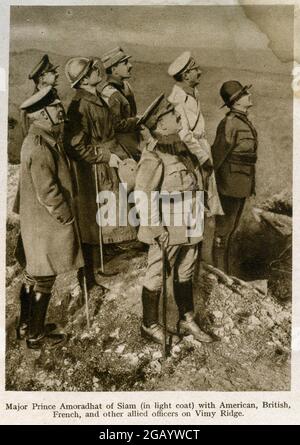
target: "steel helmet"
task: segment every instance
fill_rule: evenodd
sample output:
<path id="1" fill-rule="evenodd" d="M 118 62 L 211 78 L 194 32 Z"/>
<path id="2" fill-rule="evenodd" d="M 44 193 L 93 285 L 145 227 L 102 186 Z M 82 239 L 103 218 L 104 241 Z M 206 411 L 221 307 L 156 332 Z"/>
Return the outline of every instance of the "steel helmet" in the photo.
<path id="1" fill-rule="evenodd" d="M 65 68 L 65 74 L 67 78 L 67 79 L 70 83 L 72 88 L 87 74 L 90 69 L 94 64 L 94 60 L 92 58 L 76 57 L 75 57 L 67 61 Z"/>

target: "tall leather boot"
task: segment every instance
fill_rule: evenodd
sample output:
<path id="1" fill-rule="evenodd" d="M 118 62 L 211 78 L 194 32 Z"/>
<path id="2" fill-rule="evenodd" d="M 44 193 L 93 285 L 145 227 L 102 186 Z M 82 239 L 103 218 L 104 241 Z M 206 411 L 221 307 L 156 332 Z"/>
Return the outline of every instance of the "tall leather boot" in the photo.
<path id="1" fill-rule="evenodd" d="M 18 322 L 16 328 L 16 335 L 18 340 L 22 340 L 26 338 L 28 333 L 30 321 L 31 300 L 32 296 L 32 287 L 23 283 L 20 290 L 19 301 L 20 299 L 20 314 Z"/>
<path id="2" fill-rule="evenodd" d="M 152 291 L 143 286 L 142 291 L 143 319 L 141 327 L 141 332 L 142 336 L 150 340 L 163 345 L 164 339 L 164 335 L 163 328 L 159 324 L 159 307 L 160 291 Z"/>
<path id="3" fill-rule="evenodd" d="M 224 271 L 227 275 L 229 266 L 228 263 L 228 245 L 226 245 L 220 237 L 216 237 L 214 241 L 213 250 L 213 256 L 214 266 L 219 269 L 223 271 Z"/>
<path id="4" fill-rule="evenodd" d="M 78 278 L 82 287 L 83 279 L 83 275 L 85 275 L 87 287 L 88 290 L 95 286 L 98 287 L 101 294 L 104 294 L 109 290 L 101 284 L 102 278 L 101 276 L 97 274 L 95 266 L 96 262 L 94 257 L 99 256 L 99 252 L 95 256 L 94 246 L 86 243 L 82 244 L 82 250 L 85 264 L 84 268 L 79 269 L 78 274 Z"/>
<path id="5" fill-rule="evenodd" d="M 51 294 L 49 294 L 38 292 L 34 292 L 32 296 L 31 307 L 31 314 L 30 321 L 29 334 L 27 340 L 27 344 L 28 348 L 35 349 L 40 349 L 44 343 L 45 337 L 49 337 L 56 340 L 55 344 L 59 343 L 64 340 L 66 336 L 63 332 L 56 332 L 57 325 L 54 323 L 45 324 L 46 315 L 51 296 Z"/>
<path id="6" fill-rule="evenodd" d="M 178 308 L 179 314 L 179 320 L 177 326 L 178 334 L 186 336 L 187 335 L 193 335 L 195 339 L 201 342 L 212 342 L 213 340 L 209 335 L 203 332 L 195 321 L 194 316 L 193 289 L 193 284 L 191 279 L 190 281 L 182 282 L 174 281 L 174 297 Z"/>

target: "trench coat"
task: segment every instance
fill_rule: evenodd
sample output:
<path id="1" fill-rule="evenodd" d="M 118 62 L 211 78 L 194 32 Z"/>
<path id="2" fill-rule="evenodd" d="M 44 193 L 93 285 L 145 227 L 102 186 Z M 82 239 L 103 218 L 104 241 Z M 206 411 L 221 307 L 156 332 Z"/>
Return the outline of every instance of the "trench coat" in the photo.
<path id="1" fill-rule="evenodd" d="M 237 198 L 245 198 L 250 196 L 255 193 L 255 165 L 257 157 L 257 149 L 258 145 L 257 132 L 245 113 L 232 109 L 220 123 L 217 129 L 216 137 L 212 147 L 212 152 L 216 174 L 217 185 L 220 194 Z"/>
<path id="2" fill-rule="evenodd" d="M 84 265 L 77 226 L 74 218 L 75 212 L 73 201 L 72 179 L 70 173 L 68 160 L 61 146 L 59 146 L 51 134 L 39 127 L 38 123 L 33 123 L 30 128 L 21 148 L 20 187 L 20 223 L 21 233 L 26 260 L 26 272 L 33 276 L 50 276 L 78 269 Z"/>
<path id="3" fill-rule="evenodd" d="M 112 76 L 109 76 L 106 84 L 102 86 L 101 93 L 102 97 L 108 105 L 113 117 L 115 136 L 120 145 L 124 147 L 135 160 L 139 160 L 141 153 L 139 147 L 139 133 L 136 125 L 138 120 L 137 116 L 137 109 L 133 91 L 130 85 L 127 81 L 121 82 Z"/>
<path id="4" fill-rule="evenodd" d="M 143 191 L 148 198 L 143 200 L 136 196 L 136 205 L 140 213 L 145 215 L 144 223 L 141 222 L 138 233 L 138 239 L 147 244 L 154 244 L 156 239 L 167 229 L 169 236 L 168 245 L 195 244 L 202 241 L 204 211 L 198 214 L 201 219 L 199 226 L 199 230 L 191 233 L 192 223 L 190 226 L 188 220 L 183 216 L 184 205 L 171 203 L 170 208 L 170 217 L 168 225 L 164 225 L 164 219 L 162 210 L 162 206 L 155 198 L 151 192 L 168 193 L 177 193 L 178 198 L 183 198 L 183 193 L 188 191 L 192 192 L 190 208 L 193 209 L 193 218 L 194 214 L 197 197 L 195 191 L 201 191 L 201 176 L 197 159 L 188 152 L 187 154 L 190 158 L 188 163 L 180 156 L 161 151 L 159 143 L 153 140 L 145 148 L 143 152 L 138 166 L 135 189 L 136 193 Z M 175 223 L 176 214 L 178 218 Z"/>
<path id="5" fill-rule="evenodd" d="M 115 139 L 112 117 L 106 103 L 99 97 L 79 88 L 69 107 L 67 113 L 68 121 L 65 126 L 64 142 L 67 154 L 73 161 L 73 165 L 77 198 L 78 215 L 81 238 L 84 243 L 91 244 L 99 244 L 99 226 L 96 219 L 97 215 L 96 188 L 96 177 L 98 185 L 98 191 L 112 191 L 116 199 L 115 205 L 118 217 L 119 195 L 119 185 L 120 181 L 116 169 L 109 167 L 109 161 L 112 153 L 117 154 L 122 160 L 129 157 Z M 128 224 L 123 226 L 118 225 L 118 219 L 115 225 L 107 225 L 102 228 L 102 243 L 117 243 L 136 239 L 136 230 Z"/>
<path id="6" fill-rule="evenodd" d="M 201 109 L 199 93 L 197 88 L 191 88 L 175 84 L 171 93 L 168 99 L 175 107 L 181 117 L 182 130 L 180 131 L 179 136 L 189 149 L 198 159 L 201 167 L 208 159 L 212 162 L 211 149 L 206 137 L 205 130 L 205 124 L 203 115 Z M 224 215 L 219 198 L 216 183 L 214 172 L 209 177 L 207 190 L 208 196 L 208 209 L 207 216 Z"/>

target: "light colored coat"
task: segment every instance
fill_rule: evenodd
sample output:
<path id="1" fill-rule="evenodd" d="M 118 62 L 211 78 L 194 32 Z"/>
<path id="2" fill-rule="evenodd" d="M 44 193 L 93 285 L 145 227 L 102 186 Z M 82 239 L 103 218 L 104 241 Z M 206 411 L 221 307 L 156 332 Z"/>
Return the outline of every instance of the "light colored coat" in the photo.
<path id="1" fill-rule="evenodd" d="M 206 138 L 204 118 L 201 109 L 199 93 L 196 87 L 189 92 L 185 91 L 181 85 L 175 84 L 171 93 L 168 99 L 175 107 L 180 114 L 181 117 L 182 129 L 179 134 L 182 141 L 186 144 L 189 149 L 198 159 L 201 167 L 208 159 L 212 162 L 211 148 Z M 207 202 L 209 210 L 207 216 L 219 215 L 223 215 L 223 211 L 221 205 L 218 194 L 214 172 L 212 173 L 209 179 L 208 188 L 208 202 Z"/>
<path id="2" fill-rule="evenodd" d="M 137 192 L 144 192 L 148 198 L 137 202 L 137 207 L 140 213 L 146 212 L 147 218 L 147 224 L 141 223 L 139 227 L 138 238 L 141 241 L 148 244 L 154 244 L 156 238 L 160 236 L 166 229 L 169 234 L 169 245 L 196 244 L 202 241 L 203 226 L 199 220 L 198 230 L 192 233 L 190 229 L 195 228 L 196 221 L 190 226 L 183 214 L 184 207 L 170 204 L 170 221 L 166 226 L 163 222 L 164 217 L 162 207 L 158 201 L 151 192 L 166 193 L 176 193 L 182 198 L 184 192 L 190 191 L 193 192 L 191 205 L 194 213 L 196 204 L 196 191 L 201 189 L 199 184 L 201 175 L 200 174 L 197 159 L 188 153 L 190 159 L 189 163 L 183 161 L 183 156 L 161 152 L 158 141 L 154 141 L 144 149 L 138 166 L 135 190 Z M 175 224 L 176 214 L 178 218 L 179 224 Z M 200 213 L 197 217 L 201 217 Z"/>

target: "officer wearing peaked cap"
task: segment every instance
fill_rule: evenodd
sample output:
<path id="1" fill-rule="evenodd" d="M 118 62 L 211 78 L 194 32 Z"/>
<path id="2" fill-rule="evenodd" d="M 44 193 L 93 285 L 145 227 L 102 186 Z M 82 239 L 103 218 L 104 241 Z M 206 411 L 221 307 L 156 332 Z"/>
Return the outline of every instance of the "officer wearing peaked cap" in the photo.
<path id="1" fill-rule="evenodd" d="M 192 281 L 198 252 L 198 245 L 202 238 L 203 226 L 203 212 L 195 210 L 200 197 L 196 193 L 201 191 L 201 176 L 197 159 L 188 149 L 177 134 L 181 128 L 181 118 L 172 105 L 161 94 L 146 111 L 141 119 L 141 123 L 148 127 L 153 138 L 145 148 L 138 166 L 135 189 L 141 221 L 138 234 L 139 240 L 149 245 L 148 260 L 142 291 L 143 319 L 141 327 L 141 334 L 151 340 L 158 343 L 163 343 L 164 337 L 163 330 L 159 323 L 159 304 L 162 286 L 162 253 L 161 246 L 165 246 L 168 263 L 170 267 L 169 273 L 174 272 L 174 295 L 179 314 L 178 326 L 178 332 L 183 335 L 192 335 L 198 340 L 204 342 L 212 341 L 211 337 L 202 331 L 194 319 L 193 285 Z M 164 214 L 164 205 L 154 198 L 155 193 L 166 193 L 181 199 L 188 191 L 190 200 L 183 205 L 176 207 L 174 202 Z M 187 208 L 189 203 L 196 221 L 191 222 L 188 210 L 184 216 L 183 208 Z M 141 191 L 143 198 L 138 199 Z"/>
<path id="2" fill-rule="evenodd" d="M 49 85 L 55 88 L 58 75 L 57 73 L 57 69 L 60 65 L 54 65 L 50 62 L 49 57 L 46 53 L 33 69 L 28 76 L 29 79 L 34 81 L 37 90 Z"/>
<path id="3" fill-rule="evenodd" d="M 215 176 L 213 171 L 211 149 L 205 131 L 205 123 L 201 108 L 200 95 L 197 87 L 200 81 L 202 71 L 190 52 L 186 51 L 179 56 L 169 67 L 168 74 L 173 77 L 176 82 L 169 97 L 169 101 L 174 104 L 181 116 L 182 122 L 182 129 L 179 134 L 182 139 L 193 154 L 197 156 L 201 168 L 202 178 L 202 185 L 206 195 L 207 208 L 206 215 L 204 240 L 202 248 L 202 258 L 208 262 L 212 263 L 212 244 L 214 224 L 214 215 L 223 215 L 223 212 L 217 190 Z"/>
<path id="4" fill-rule="evenodd" d="M 58 96 L 56 89 L 58 76 L 57 69 L 60 65 L 54 65 L 50 62 L 48 54 L 45 54 L 29 74 L 28 78 L 34 82 L 34 89 L 33 93 L 35 93 L 41 89 L 45 87 L 50 86 L 53 88 L 53 92 Z M 21 122 L 24 138 L 27 133 L 29 128 L 29 124 L 27 116 L 25 110 L 21 110 Z"/>
<path id="5" fill-rule="evenodd" d="M 113 115 L 114 127 L 117 140 L 124 148 L 130 157 L 138 160 L 140 156 L 139 143 L 139 133 L 137 125 L 137 108 L 134 93 L 127 79 L 130 79 L 131 75 L 132 65 L 129 60 L 131 56 L 126 54 L 121 47 L 116 47 L 103 55 L 101 59 L 107 74 L 107 81 L 100 89 L 102 97 L 107 103 Z"/>
<path id="6" fill-rule="evenodd" d="M 22 104 L 21 109 L 26 111 L 32 123 L 22 145 L 21 152 L 20 183 L 20 225 L 26 263 L 23 283 L 20 293 L 20 304 L 21 308 L 19 322 L 17 328 L 17 335 L 19 339 L 26 338 L 28 347 L 33 348 L 40 348 L 48 334 L 61 340 L 64 336 L 57 331 L 55 325 L 44 325 L 51 294 L 56 275 L 83 267 L 83 260 L 80 243 L 75 225 L 72 181 L 68 161 L 60 144 L 54 128 L 60 124 L 64 117 L 64 113 L 60 102 L 50 85 L 40 90 Z"/>
<path id="7" fill-rule="evenodd" d="M 251 85 L 243 86 L 239 81 L 231 80 L 224 83 L 219 91 L 224 103 L 222 107 L 227 106 L 229 110 L 218 126 L 214 143 L 212 148 L 217 184 L 222 205 L 225 215 L 216 217 L 216 224 L 214 246 L 214 257 L 215 265 L 227 273 L 231 273 L 230 251 L 234 234 L 238 226 L 244 207 L 246 198 L 255 193 L 255 166 L 257 158 L 257 149 L 258 143 L 256 130 L 248 117 L 248 111 L 252 104 L 251 94 L 249 92 Z"/>

